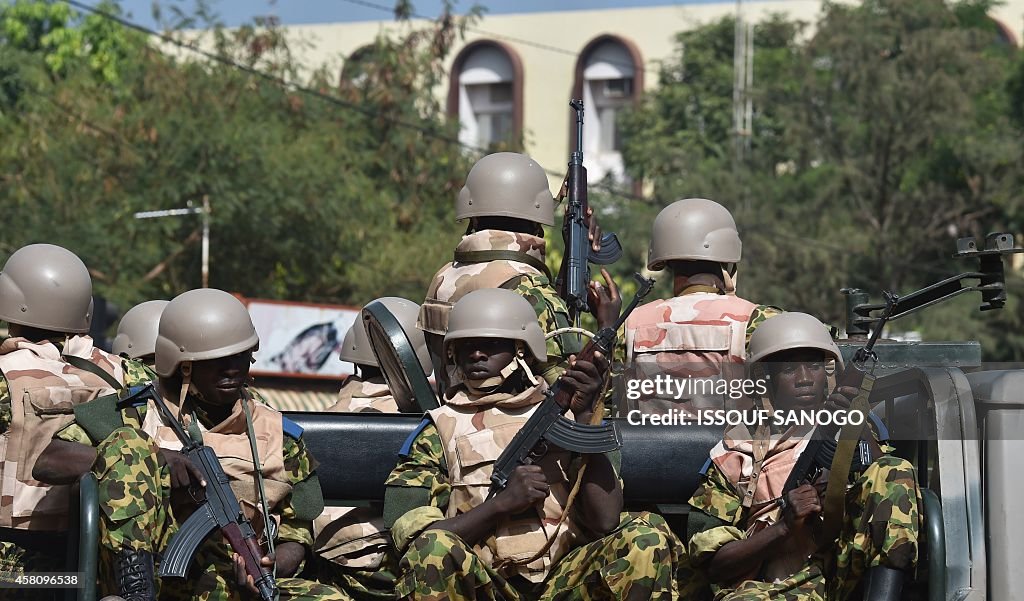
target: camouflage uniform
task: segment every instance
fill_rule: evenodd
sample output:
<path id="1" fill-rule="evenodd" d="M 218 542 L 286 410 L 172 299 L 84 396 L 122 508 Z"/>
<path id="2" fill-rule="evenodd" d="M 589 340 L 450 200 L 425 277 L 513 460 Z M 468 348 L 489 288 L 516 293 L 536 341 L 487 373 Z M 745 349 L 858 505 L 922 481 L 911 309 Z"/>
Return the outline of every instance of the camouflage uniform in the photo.
<path id="1" fill-rule="evenodd" d="M 389 493 L 408 498 L 420 496 L 425 506 L 386 500 L 385 516 L 400 515 L 391 531 L 402 557 L 397 592 L 399 598 L 430 599 L 623 599 L 628 598 L 677 599 L 676 572 L 684 548 L 660 517 L 649 514 L 624 514 L 616 531 L 597 540 L 587 538 L 585 525 L 572 513 L 561 527 L 557 524 L 579 465 L 566 451 L 554 450 L 540 459 L 552 491 L 537 513 L 503 517 L 488 540 L 471 548 L 452 532 L 430 528 L 434 522 L 466 512 L 478 504 L 486 493 L 493 461 L 531 414 L 546 387 L 543 383 L 518 395 L 491 395 L 474 399 L 461 391 L 448 399 L 448 404 L 429 413 L 430 417 L 404 448 L 400 462 L 388 479 Z M 536 557 L 548 537 L 555 539 L 548 551 L 524 566 L 526 560 Z"/>
<path id="2" fill-rule="evenodd" d="M 367 601 L 383 599 L 393 599 L 397 561 L 382 515 L 382 508 L 378 503 L 368 507 L 326 507 L 323 513 L 313 522 L 314 537 L 313 550 L 316 555 L 317 572 L 319 581 L 334 584 L 351 594 L 353 598 Z M 382 376 L 365 379 L 352 375 L 346 381 L 339 394 L 339 401 L 327 411 L 333 412 L 382 413 L 399 413 L 399 408 Z"/>
<path id="3" fill-rule="evenodd" d="M 469 253 L 493 251 L 512 251 L 524 255 L 523 261 L 509 260 L 492 260 L 477 262 L 456 261 L 441 268 L 433 278 L 422 306 L 417 326 L 427 334 L 429 343 L 432 337 L 442 337 L 447 331 L 448 314 L 455 302 L 473 290 L 488 288 L 506 288 L 516 292 L 528 300 L 534 308 L 543 329 L 547 333 L 570 325 L 568 307 L 557 294 L 546 270 L 541 268 L 545 259 L 545 241 L 541 236 L 496 230 L 482 230 L 464 236 L 456 249 L 456 253 Z M 563 335 L 548 339 L 549 361 L 538 366 L 538 372 L 551 384 L 564 369 L 564 358 L 579 351 L 581 346 L 575 336 Z"/>
<path id="4" fill-rule="evenodd" d="M 115 391 L 96 374 L 75 368 L 64 361 L 64 355 L 75 355 L 97 365 L 113 378 L 128 383 L 135 382 L 142 367 L 133 361 L 125 360 L 94 347 L 90 337 L 73 335 L 59 342 L 32 343 L 23 338 L 6 338 L 0 346 L 0 437 L 4 451 L 0 455 L 0 476 L 4 482 L 0 512 L 0 519 L 12 527 L 0 527 L 0 571 L 14 574 L 43 571 L 61 571 L 66 567 L 63 553 L 53 553 L 52 549 L 65 547 L 69 486 L 48 486 L 31 479 L 31 472 L 36 458 L 55 431 L 70 420 L 72 407 L 76 404 Z M 42 422 L 12 404 L 11 388 L 21 392 L 26 401 L 31 398 L 32 407 L 50 406 L 59 413 L 49 416 Z M 39 590 L 15 589 L 9 598 L 39 598 Z M 16 408 L 19 412 L 18 423 L 13 423 Z M 8 377 L 16 379 L 13 386 Z"/>
<path id="5" fill-rule="evenodd" d="M 362 412 L 399 413 L 400 410 L 382 375 L 364 379 L 356 375 L 351 375 L 346 380 L 339 393 L 338 401 L 334 405 L 327 409 L 328 412 Z"/>
<path id="6" fill-rule="evenodd" d="M 97 447 L 97 459 L 92 469 L 98 480 L 101 515 L 101 583 L 113 591 L 113 557 L 124 547 L 156 553 L 164 550 L 181 523 L 171 499 L 170 473 L 158 454 L 163 445 L 172 448 L 154 405 L 128 405 L 104 417 L 100 406 L 88 421 L 79 420 L 60 431 L 56 438 Z M 276 543 L 298 542 L 308 549 L 312 544 L 311 521 L 322 510 L 323 501 L 315 471 L 316 463 L 303 444 L 300 429 L 262 402 L 253 402 L 252 411 L 270 510 L 279 522 Z M 249 598 L 235 585 L 231 546 L 219 535 L 212 533 L 196 551 L 187 580 L 161 581 L 160 598 L 218 600 Z M 214 447 L 228 443 L 237 447 L 238 457 L 228 457 L 220 451 L 221 462 L 244 509 L 253 517 L 257 503 L 248 441 L 230 442 L 236 437 L 247 438 L 240 402 L 230 417 L 212 428 L 204 416 L 199 414 L 199 427 L 205 443 Z M 277 578 L 282 599 L 326 599 L 345 600 L 351 597 L 334 587 L 299 578 Z M 259 536 L 265 536 L 258 515 L 252 520 Z M 168 401 L 167 405 L 176 411 L 176 403 Z"/>
<path id="7" fill-rule="evenodd" d="M 626 362 L 629 369 L 626 376 L 630 379 L 650 379 L 659 374 L 666 374 L 678 378 L 742 378 L 746 345 L 757 326 L 766 319 L 782 311 L 774 307 L 755 304 L 734 295 L 726 294 L 702 280 L 700 276 L 694 276 L 678 296 L 649 303 L 636 309 L 627 320 L 625 327 Z M 722 402 L 716 398 L 709 401 L 697 395 L 677 399 L 673 397 L 661 398 L 653 395 L 636 400 L 626 400 L 630 404 L 622 414 L 631 409 L 640 409 L 646 412 L 663 412 Z"/>
<path id="8" fill-rule="evenodd" d="M 886 453 L 861 472 L 852 471 L 847 489 L 844 523 L 836 546 L 817 553 L 809 541 L 787 541 L 773 559 L 751 574 L 737 576 L 736 581 L 712 585 L 716 601 L 765 601 L 779 599 L 794 601 L 839 601 L 850 598 L 868 569 L 877 565 L 907 571 L 916 564 L 918 543 L 920 494 L 913 465 Z M 741 540 L 777 521 L 781 514 L 776 502 L 791 468 L 807 441 L 774 437 L 760 473 L 764 476 L 755 480 L 754 500 L 750 507 L 743 507 L 741 490 L 750 484 L 750 440 L 730 440 L 728 436 L 712 453 L 712 459 L 699 487 L 689 502 L 693 509 L 700 512 L 701 527 L 690 531 L 689 552 L 693 564 L 699 568 L 707 565 L 718 549 L 732 541 Z"/>

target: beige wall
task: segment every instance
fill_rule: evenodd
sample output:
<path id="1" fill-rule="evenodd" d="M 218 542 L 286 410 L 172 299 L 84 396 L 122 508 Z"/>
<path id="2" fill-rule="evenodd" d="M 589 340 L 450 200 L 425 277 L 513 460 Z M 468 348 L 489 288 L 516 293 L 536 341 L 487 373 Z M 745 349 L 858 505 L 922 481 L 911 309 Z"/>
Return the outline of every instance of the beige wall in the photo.
<path id="1" fill-rule="evenodd" d="M 449 66 L 461 47 L 478 39 L 496 39 L 515 49 L 524 66 L 524 131 L 527 151 L 549 170 L 563 171 L 570 153 L 568 135 L 571 115 L 568 104 L 578 52 L 590 41 L 601 34 L 612 33 L 632 41 L 640 51 L 645 67 L 645 89 L 657 86 L 657 62 L 673 55 L 675 34 L 736 12 L 735 3 L 720 3 L 640 8 L 537 13 L 487 16 L 477 22 L 449 59 Z M 362 22 L 288 27 L 294 39 L 302 43 L 298 53 L 303 62 L 312 65 L 331 63 L 340 66 L 342 58 L 371 41 L 381 32 L 401 30 L 405 26 L 389 22 Z M 819 0 L 786 0 L 746 3 L 743 8 L 745 18 L 758 20 L 772 13 L 783 13 L 812 23 L 820 8 Z M 991 12 L 1019 41 L 1024 33 L 1024 0 L 1011 0 L 1005 5 Z M 520 40 L 556 47 L 571 52 L 560 52 L 525 43 Z M 435 91 L 443 103 L 448 93 L 445 87 Z"/>

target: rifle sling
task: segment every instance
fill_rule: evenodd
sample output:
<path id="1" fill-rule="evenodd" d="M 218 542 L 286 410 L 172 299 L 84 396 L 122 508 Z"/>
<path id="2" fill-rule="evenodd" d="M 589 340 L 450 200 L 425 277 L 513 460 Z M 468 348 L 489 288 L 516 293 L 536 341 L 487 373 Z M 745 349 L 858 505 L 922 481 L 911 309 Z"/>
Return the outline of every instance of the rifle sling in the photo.
<path id="1" fill-rule="evenodd" d="M 550 271 L 545 263 L 541 260 L 531 255 L 518 251 L 494 249 L 496 250 L 468 251 L 455 251 L 454 256 L 455 262 L 464 263 L 481 263 L 499 260 L 512 261 L 524 263 L 540 271 L 550 279 L 552 277 Z"/>
<path id="2" fill-rule="evenodd" d="M 843 524 L 845 512 L 845 495 L 854 453 L 863 433 L 866 429 L 867 417 L 870 407 L 868 400 L 875 378 L 867 373 L 863 380 L 858 394 L 851 404 L 850 411 L 859 410 L 866 418 L 857 425 L 848 422 L 842 427 L 830 470 L 822 507 L 823 521 L 821 531 L 820 544 L 825 545 L 833 543 L 839 535 Z"/>
<path id="3" fill-rule="evenodd" d="M 111 386 L 114 390 L 119 391 L 124 388 L 123 384 L 117 380 L 114 376 L 110 374 L 94 363 L 78 356 L 70 355 L 63 355 L 63 359 L 72 366 L 78 369 L 89 372 L 99 377 Z"/>

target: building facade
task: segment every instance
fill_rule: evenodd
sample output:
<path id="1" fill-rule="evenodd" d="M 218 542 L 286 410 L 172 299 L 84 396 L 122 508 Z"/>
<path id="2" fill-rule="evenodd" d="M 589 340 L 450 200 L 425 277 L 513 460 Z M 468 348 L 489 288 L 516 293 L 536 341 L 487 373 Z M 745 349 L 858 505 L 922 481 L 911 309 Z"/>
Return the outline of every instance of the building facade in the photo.
<path id="1" fill-rule="evenodd" d="M 497 142 L 522 139 L 526 152 L 552 173 L 563 173 L 570 153 L 575 147 L 575 120 L 568 104 L 570 98 L 583 98 L 586 109 L 584 153 L 591 182 L 610 175 L 623 180 L 623 166 L 615 112 L 641 98 L 643 92 L 658 85 L 658 63 L 677 55 L 675 34 L 740 12 L 746 22 L 756 22 L 776 13 L 813 23 L 821 8 L 820 0 L 770 0 L 743 4 L 718 2 L 490 15 L 472 24 L 449 58 L 448 82 L 435 91 L 451 117 L 457 117 L 461 125 L 460 142 L 483 149 Z M 289 33 L 306 42 L 301 58 L 309 64 L 322 64 L 338 58 L 356 58 L 378 35 L 408 27 L 389 20 L 365 22 L 288 25 Z M 990 13 L 1008 43 L 1016 44 L 1024 30 L 1024 0 L 1011 0 Z M 552 190 L 558 189 L 558 176 L 552 174 Z"/>

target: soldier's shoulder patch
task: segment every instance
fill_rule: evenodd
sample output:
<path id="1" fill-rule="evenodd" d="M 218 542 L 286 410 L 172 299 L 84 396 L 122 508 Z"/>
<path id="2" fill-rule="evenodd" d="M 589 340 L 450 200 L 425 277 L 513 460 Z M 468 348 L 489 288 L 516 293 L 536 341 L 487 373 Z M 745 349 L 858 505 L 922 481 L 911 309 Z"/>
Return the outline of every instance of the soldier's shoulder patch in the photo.
<path id="1" fill-rule="evenodd" d="M 282 416 L 282 428 L 285 434 L 294 439 L 301 439 L 304 430 L 300 425 L 286 417 Z"/>

